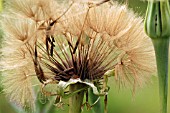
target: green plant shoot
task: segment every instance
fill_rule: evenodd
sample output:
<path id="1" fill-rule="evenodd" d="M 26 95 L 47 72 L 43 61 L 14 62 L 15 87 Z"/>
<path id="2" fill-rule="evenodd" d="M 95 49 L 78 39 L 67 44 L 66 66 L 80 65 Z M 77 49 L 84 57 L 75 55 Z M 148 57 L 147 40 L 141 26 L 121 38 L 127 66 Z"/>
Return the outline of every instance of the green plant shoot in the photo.
<path id="1" fill-rule="evenodd" d="M 145 21 L 145 29 L 146 33 L 152 40 L 154 46 L 156 58 L 157 63 L 157 67 L 159 83 L 160 102 L 161 108 L 161 113 L 167 113 L 167 104 L 168 86 L 168 53 L 169 49 L 170 25 L 170 17 L 169 0 L 159 1 L 151 0 L 153 1 L 148 1 L 148 6 Z"/>

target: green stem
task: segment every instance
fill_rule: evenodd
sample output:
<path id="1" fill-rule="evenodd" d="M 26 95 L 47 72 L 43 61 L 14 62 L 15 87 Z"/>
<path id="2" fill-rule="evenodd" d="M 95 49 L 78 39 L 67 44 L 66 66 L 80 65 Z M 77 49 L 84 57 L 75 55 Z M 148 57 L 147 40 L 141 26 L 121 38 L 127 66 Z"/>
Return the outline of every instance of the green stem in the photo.
<path id="1" fill-rule="evenodd" d="M 145 20 L 145 29 L 146 33 L 152 40 L 155 50 L 156 58 L 157 62 L 157 66 L 159 83 L 160 100 L 161 108 L 161 113 L 167 113 L 167 104 L 168 86 L 168 52 L 169 48 L 170 26 L 170 13 L 169 0 L 149 0 L 148 2 L 148 6 L 146 15 Z"/>
<path id="2" fill-rule="evenodd" d="M 81 113 L 81 109 L 83 101 L 84 95 L 84 91 L 80 91 L 82 92 L 79 92 L 70 97 L 69 102 L 69 113 Z M 76 92 L 74 91 L 84 88 L 82 87 L 87 87 L 83 84 L 78 83 L 76 84 L 69 85 L 71 86 L 69 87 L 70 93 Z"/>
<path id="3" fill-rule="evenodd" d="M 158 39 L 152 39 L 152 40 L 154 47 L 156 56 L 157 66 L 158 73 L 159 85 L 160 101 L 161 109 L 161 113 L 167 113 L 167 103 L 168 87 L 168 59 L 169 43 L 169 38 L 160 38 Z"/>

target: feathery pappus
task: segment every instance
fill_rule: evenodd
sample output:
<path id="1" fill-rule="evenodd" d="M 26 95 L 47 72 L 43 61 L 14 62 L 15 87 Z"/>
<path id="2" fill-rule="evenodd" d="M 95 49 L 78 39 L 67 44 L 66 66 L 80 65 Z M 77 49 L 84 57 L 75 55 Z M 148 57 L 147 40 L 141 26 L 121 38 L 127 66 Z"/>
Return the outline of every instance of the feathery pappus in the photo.
<path id="1" fill-rule="evenodd" d="M 124 5 L 120 5 L 116 2 L 112 2 L 108 0 L 95 1 L 91 0 L 81 1 L 71 1 L 65 5 L 55 0 L 46 1 L 46 0 L 14 0 L 9 2 L 9 5 L 2 14 L 1 24 L 4 34 L 3 42 L 1 52 L 2 52 L 1 67 L 3 78 L 2 82 L 4 87 L 4 91 L 9 96 L 12 101 L 14 101 L 22 106 L 28 105 L 29 107 L 34 108 L 35 92 L 33 86 L 35 83 L 35 79 L 37 79 L 36 84 L 42 85 L 42 91 L 48 95 L 60 95 L 57 91 L 52 93 L 49 91 L 45 91 L 45 87 L 50 84 L 55 84 L 60 86 L 61 82 L 68 85 L 76 83 L 75 84 L 79 82 L 95 89 L 97 87 L 96 84 L 100 84 L 100 89 L 96 92 L 100 95 L 102 93 L 107 95 L 107 92 L 102 92 L 104 87 L 105 77 L 110 70 L 113 70 L 115 79 L 120 85 L 128 83 L 135 86 L 143 84 L 155 71 L 156 67 L 154 57 L 154 52 L 151 41 L 146 35 L 143 29 L 143 19 L 137 16 Z M 21 87 L 19 91 L 17 87 Z"/>

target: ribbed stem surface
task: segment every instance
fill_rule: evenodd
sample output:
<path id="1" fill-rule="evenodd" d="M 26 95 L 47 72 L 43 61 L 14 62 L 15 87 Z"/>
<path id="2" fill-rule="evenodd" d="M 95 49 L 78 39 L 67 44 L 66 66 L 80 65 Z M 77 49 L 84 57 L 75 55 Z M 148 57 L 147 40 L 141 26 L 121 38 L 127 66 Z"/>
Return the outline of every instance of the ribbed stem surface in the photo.
<path id="1" fill-rule="evenodd" d="M 161 113 L 167 113 L 167 104 L 168 88 L 168 59 L 169 43 L 169 38 L 160 38 L 158 39 L 152 39 L 152 40 L 154 47 L 156 55 L 157 67 L 158 73 L 159 85 L 160 101 L 161 109 Z"/>
<path id="2" fill-rule="evenodd" d="M 84 91 L 80 91 L 82 92 L 77 93 L 71 97 L 70 96 L 69 103 L 69 113 L 81 113 L 81 108 L 83 101 L 84 95 Z M 82 87 L 86 87 L 82 84 L 78 83 L 76 84 L 70 85 L 69 89 L 71 93 L 75 91 L 84 88 Z"/>

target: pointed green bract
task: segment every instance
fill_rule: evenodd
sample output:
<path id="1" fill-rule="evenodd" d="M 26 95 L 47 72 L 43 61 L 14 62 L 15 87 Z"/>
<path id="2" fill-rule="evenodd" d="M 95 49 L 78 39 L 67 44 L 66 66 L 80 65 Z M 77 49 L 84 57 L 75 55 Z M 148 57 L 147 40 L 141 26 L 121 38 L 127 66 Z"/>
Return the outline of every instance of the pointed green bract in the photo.
<path id="1" fill-rule="evenodd" d="M 165 1 L 150 1 L 149 0 L 148 5 L 145 21 L 145 30 L 148 36 L 153 39 L 160 38 L 169 38 L 170 34 L 169 29 L 170 31 L 170 14 L 169 1 L 167 0 Z"/>
<path id="2" fill-rule="evenodd" d="M 148 7 L 145 20 L 145 29 L 146 33 L 152 40 L 154 46 L 156 58 L 158 74 L 159 84 L 160 101 L 161 109 L 161 113 L 167 113 L 167 104 L 168 86 L 168 53 L 169 49 L 170 25 L 170 16 L 169 1 L 167 0 L 161 1 L 157 1 L 151 0 L 153 1 L 148 1 Z"/>

